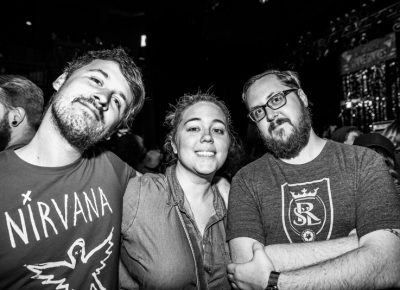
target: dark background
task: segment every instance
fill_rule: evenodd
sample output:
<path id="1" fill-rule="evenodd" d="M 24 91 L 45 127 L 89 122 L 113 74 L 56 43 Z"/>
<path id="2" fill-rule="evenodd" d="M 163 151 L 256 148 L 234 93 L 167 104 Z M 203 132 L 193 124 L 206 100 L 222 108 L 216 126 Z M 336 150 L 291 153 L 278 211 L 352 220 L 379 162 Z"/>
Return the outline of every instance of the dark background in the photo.
<path id="1" fill-rule="evenodd" d="M 125 47 L 143 70 L 148 100 L 134 123 L 134 132 L 141 134 L 151 143 L 161 143 L 164 137 L 163 119 L 170 103 L 175 103 L 176 99 L 186 93 L 193 93 L 199 90 L 213 92 L 226 102 L 232 113 L 235 128 L 242 139 L 246 139 L 247 121 L 245 108 L 241 101 L 241 87 L 248 78 L 269 68 L 290 69 L 298 71 L 306 93 L 313 104 L 313 119 L 316 132 L 320 134 L 328 124 L 337 124 L 340 111 L 340 101 L 343 97 L 339 64 L 339 57 L 342 52 L 377 37 L 381 37 L 393 31 L 393 23 L 399 18 L 400 12 L 396 10 L 389 16 L 378 12 L 399 2 L 387 0 L 366 1 L 350 0 L 310 0 L 306 1 L 292 0 L 270 0 L 263 3 L 259 0 L 214 0 L 155 1 L 77 1 L 14 1 L 1 4 L 0 72 L 25 74 L 43 88 L 48 100 L 53 92 L 50 84 L 61 72 L 64 65 L 73 57 L 89 49 L 106 48 L 121 46 Z M 360 19 L 367 19 L 368 28 L 353 26 Z M 140 47 L 140 37 L 143 33 L 147 35 L 147 47 Z"/>

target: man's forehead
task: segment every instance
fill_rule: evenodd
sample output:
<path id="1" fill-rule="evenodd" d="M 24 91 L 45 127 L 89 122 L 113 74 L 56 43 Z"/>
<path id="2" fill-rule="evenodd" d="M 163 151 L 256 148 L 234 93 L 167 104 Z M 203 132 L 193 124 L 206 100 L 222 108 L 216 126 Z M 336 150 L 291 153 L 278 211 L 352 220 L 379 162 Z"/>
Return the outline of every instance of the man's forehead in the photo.
<path id="1" fill-rule="evenodd" d="M 97 59 L 93 60 L 87 64 L 78 69 L 78 71 L 88 71 L 94 69 L 103 69 L 103 70 L 112 72 L 116 73 L 120 73 L 122 75 L 119 64 L 117 62 L 110 60 Z"/>
<path id="2" fill-rule="evenodd" d="M 127 104 L 131 103 L 133 100 L 133 95 L 131 90 L 130 85 L 125 77 L 122 72 L 119 63 L 112 60 L 96 59 L 79 69 L 85 72 L 95 72 L 100 74 L 104 76 L 104 78 L 112 82 L 120 82 L 118 85 L 120 92 L 124 94 L 126 98 Z"/>
<path id="3" fill-rule="evenodd" d="M 270 74 L 271 75 L 267 75 L 261 78 L 255 82 L 253 87 L 256 88 L 261 88 L 265 90 L 265 89 L 278 87 L 282 87 L 283 85 L 279 79 L 274 75 Z"/>
<path id="4" fill-rule="evenodd" d="M 267 75 L 259 79 L 250 87 L 248 95 L 248 99 L 249 105 L 253 101 L 267 98 L 271 93 L 277 92 L 283 90 L 285 87 L 278 78 L 274 75 Z"/>

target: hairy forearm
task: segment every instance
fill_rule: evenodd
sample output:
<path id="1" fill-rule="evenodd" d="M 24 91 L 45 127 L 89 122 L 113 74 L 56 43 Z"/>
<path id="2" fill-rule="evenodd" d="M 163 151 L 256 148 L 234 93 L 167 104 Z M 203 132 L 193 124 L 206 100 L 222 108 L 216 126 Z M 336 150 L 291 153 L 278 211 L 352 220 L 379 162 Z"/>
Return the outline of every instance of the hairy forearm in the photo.
<path id="1" fill-rule="evenodd" d="M 286 244 L 279 244 L 267 246 L 264 249 L 266 253 L 271 260 L 276 271 L 288 271 L 305 267 L 335 258 L 347 252 L 354 250 L 359 246 L 357 235 L 350 235 L 350 236 L 342 238 L 325 241 L 308 243 Z"/>
<path id="2" fill-rule="evenodd" d="M 382 243 L 376 243 L 372 245 L 364 245 L 340 256 L 315 265 L 310 266 L 300 269 L 281 273 L 278 284 L 279 289 L 381 289 L 393 287 L 400 287 L 400 243 L 388 236 L 389 241 L 382 240 Z"/>

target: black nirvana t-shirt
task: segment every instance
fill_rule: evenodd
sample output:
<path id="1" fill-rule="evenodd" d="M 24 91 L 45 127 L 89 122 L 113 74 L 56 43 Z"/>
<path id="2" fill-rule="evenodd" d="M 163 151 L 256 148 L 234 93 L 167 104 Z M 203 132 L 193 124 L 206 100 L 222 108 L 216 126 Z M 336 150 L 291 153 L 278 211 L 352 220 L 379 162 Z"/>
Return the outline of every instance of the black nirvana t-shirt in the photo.
<path id="1" fill-rule="evenodd" d="M 0 154 L 0 289 L 118 289 L 118 258 L 121 218 L 122 198 L 129 179 L 135 172 L 111 152 L 102 152 L 86 156 L 67 166 L 52 168 L 34 166 L 23 161 L 11 149 Z"/>

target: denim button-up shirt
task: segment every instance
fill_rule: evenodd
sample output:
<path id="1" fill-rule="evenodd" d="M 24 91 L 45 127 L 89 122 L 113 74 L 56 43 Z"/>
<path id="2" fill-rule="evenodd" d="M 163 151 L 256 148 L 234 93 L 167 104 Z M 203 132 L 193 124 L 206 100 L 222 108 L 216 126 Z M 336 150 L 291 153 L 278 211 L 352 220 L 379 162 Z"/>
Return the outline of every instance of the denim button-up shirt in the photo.
<path id="1" fill-rule="evenodd" d="M 146 174 L 132 180 L 125 194 L 122 227 L 122 236 L 121 259 L 133 280 L 128 289 L 231 289 L 226 274 L 226 264 L 230 261 L 229 252 L 225 237 L 224 219 L 226 218 L 226 210 L 223 200 L 216 187 L 213 188 L 214 194 L 214 207 L 215 213 L 208 222 L 202 238 L 188 209 L 185 205 L 184 193 L 175 176 L 175 166 L 167 168 L 166 175 Z M 123 289 L 127 281 L 121 281 Z"/>

